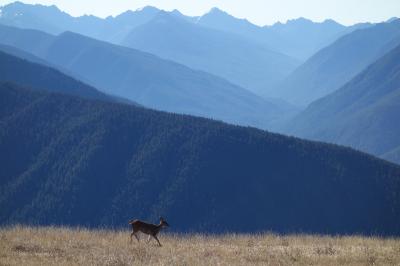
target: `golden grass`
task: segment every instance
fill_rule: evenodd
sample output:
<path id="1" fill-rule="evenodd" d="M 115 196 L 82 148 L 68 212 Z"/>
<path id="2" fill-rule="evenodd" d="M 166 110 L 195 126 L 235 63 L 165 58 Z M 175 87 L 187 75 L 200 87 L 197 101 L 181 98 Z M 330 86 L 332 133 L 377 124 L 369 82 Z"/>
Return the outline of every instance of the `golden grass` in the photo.
<path id="1" fill-rule="evenodd" d="M 13 227 L 0 229 L 0 265 L 400 265 L 400 239 L 390 239 L 355 237 L 332 237 L 303 235 L 281 236 L 272 234 L 252 235 L 239 235 L 232 234 L 220 236 L 186 235 L 160 234 L 160 240 L 164 247 L 158 247 L 155 241 L 147 242 L 147 237 L 141 234 L 141 242 L 134 241 L 129 244 L 129 231 L 94 230 L 50 227 L 31 227 L 15 226 Z"/>

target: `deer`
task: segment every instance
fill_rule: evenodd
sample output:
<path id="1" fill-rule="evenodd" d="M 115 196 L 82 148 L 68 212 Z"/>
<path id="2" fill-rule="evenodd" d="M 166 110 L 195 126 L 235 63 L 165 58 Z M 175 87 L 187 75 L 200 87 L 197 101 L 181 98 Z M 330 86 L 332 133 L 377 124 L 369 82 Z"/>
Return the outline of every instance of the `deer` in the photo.
<path id="1" fill-rule="evenodd" d="M 130 220 L 128 224 L 132 225 L 132 232 L 130 236 L 130 240 L 132 243 L 132 236 L 136 236 L 135 237 L 139 243 L 140 242 L 138 236 L 135 234 L 139 231 L 150 236 L 148 238 L 148 243 L 150 240 L 152 236 L 157 242 L 160 247 L 162 246 L 157 236 L 161 229 L 165 227 L 169 227 L 169 225 L 164 218 L 160 217 L 160 222 L 158 225 L 144 222 L 136 219 L 134 220 Z"/>

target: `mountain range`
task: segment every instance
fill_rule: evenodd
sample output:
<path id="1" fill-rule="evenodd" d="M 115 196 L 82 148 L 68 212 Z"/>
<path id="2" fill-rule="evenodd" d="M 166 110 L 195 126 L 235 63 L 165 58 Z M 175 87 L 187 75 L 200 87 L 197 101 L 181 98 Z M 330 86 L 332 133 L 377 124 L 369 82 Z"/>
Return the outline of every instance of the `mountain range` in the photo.
<path id="1" fill-rule="evenodd" d="M 255 129 L 234 126 L 206 119 L 154 111 L 134 106 L 34 91 L 9 84 L 0 83 L 0 158 L 3 167 L 0 176 L 0 224 L 18 223 L 42 225 L 64 225 L 96 227 L 123 227 L 132 216 L 151 220 L 161 215 L 167 217 L 174 232 L 256 232 L 268 230 L 285 233 L 301 232 L 306 233 L 399 235 L 400 195 L 400 167 L 347 148 L 282 136 Z"/>
<path id="2" fill-rule="evenodd" d="M 400 127 L 398 121 L 400 113 L 400 20 L 394 18 L 379 24 L 364 23 L 345 27 L 329 19 L 319 23 L 302 18 L 267 26 L 258 26 L 216 8 L 199 17 L 186 16 L 177 10 L 167 12 L 151 6 L 104 19 L 93 16 L 74 17 L 53 6 L 31 5 L 16 2 L 0 8 L 0 226 L 18 223 L 28 224 L 120 228 L 132 217 L 150 220 L 166 215 L 173 231 L 210 233 L 271 231 L 279 233 L 350 234 L 400 236 Z M 267 132 L 263 129 L 274 130 L 296 137 Z"/>
<path id="3" fill-rule="evenodd" d="M 40 30 L 56 36 L 67 30 L 104 41 L 139 49 L 186 65 L 191 68 L 205 71 L 224 78 L 233 83 L 264 97 L 270 98 L 270 92 L 301 63 L 320 49 L 330 44 L 340 37 L 356 29 L 371 26 L 366 23 L 346 27 L 332 20 L 327 20 L 321 23 L 316 23 L 303 18 L 291 20 L 284 24 L 278 23 L 271 26 L 258 26 L 245 20 L 236 18 L 217 8 L 212 9 L 202 16 L 196 17 L 185 16 L 176 10 L 168 12 L 150 6 L 134 11 L 127 11 L 117 16 L 103 19 L 93 16 L 73 17 L 54 6 L 31 5 L 15 2 L 1 7 L 0 24 L 23 28 Z"/>
<path id="4" fill-rule="evenodd" d="M 60 10 L 55 6 L 46 6 L 38 4 L 32 5 L 26 4 L 18 1 L 4 6 L 0 8 L 1 13 L 0 20 L 0 24 L 28 29 L 36 29 L 54 35 L 58 35 L 65 31 L 71 31 L 92 37 L 98 39 L 114 43 L 118 43 L 130 30 L 136 26 L 146 22 L 160 11 L 153 7 L 147 7 L 137 11 L 128 11 L 123 13 L 116 17 L 110 17 L 103 19 L 89 15 L 78 17 L 74 17 Z"/>
<path id="5" fill-rule="evenodd" d="M 185 16 L 177 10 L 169 12 L 171 15 L 202 27 L 211 28 L 235 34 L 266 45 L 265 47 L 303 61 L 337 38 L 356 29 L 369 26 L 368 22 L 347 27 L 329 19 L 319 24 L 303 18 L 291 20 L 286 23 L 277 23 L 271 26 L 258 26 L 244 19 L 238 19 L 217 8 L 213 8 L 204 15 L 197 17 Z M 149 6 L 133 11 L 127 11 L 115 17 L 110 16 L 105 19 L 87 15 L 79 17 L 73 17 L 61 11 L 55 6 L 30 5 L 19 2 L 14 2 L 0 8 L 2 12 L 0 23 L 11 26 L 40 30 L 55 35 L 59 34 L 65 31 L 71 31 L 117 44 L 121 43 L 131 30 L 150 21 L 162 10 Z"/>
<path id="6" fill-rule="evenodd" d="M 299 61 L 280 53 L 275 52 L 256 42 L 250 41 L 240 36 L 223 31 L 206 28 L 189 22 L 183 18 L 172 15 L 166 12 L 161 12 L 148 22 L 132 30 L 123 41 L 122 45 L 157 55 L 163 58 L 169 59 L 193 68 L 215 74 L 243 87 L 257 94 L 263 94 L 264 89 L 274 87 L 299 65 Z"/>
<path id="7" fill-rule="evenodd" d="M 400 163 L 400 124 L 398 120 L 400 112 L 400 44 L 398 46 L 368 67 L 340 89 L 325 97 L 312 103 L 307 109 L 302 112 L 286 125 L 287 132 L 298 136 L 350 146 L 395 162 Z"/>
<path id="8" fill-rule="evenodd" d="M 209 12 L 198 18 L 197 24 L 207 27 L 233 33 L 264 44 L 271 49 L 288 55 L 301 61 L 305 60 L 322 48 L 328 45 L 336 39 L 359 28 L 369 27 L 370 23 L 363 23 L 350 26 L 344 26 L 332 20 L 326 20 L 319 23 L 303 18 L 289 20 L 285 23 L 278 22 L 270 26 L 266 25 L 261 27 L 253 24 L 245 19 L 238 19 L 217 8 L 214 8 Z"/>
<path id="9" fill-rule="evenodd" d="M 354 31 L 340 38 L 330 45 L 319 51 L 287 77 L 282 83 L 277 86 L 274 92 L 267 93 L 268 95 L 281 98 L 299 106 L 306 106 L 312 102 L 335 91 L 349 81 L 363 70 L 369 65 L 399 44 L 400 44 L 400 20 L 394 20 L 389 23 L 385 22 L 367 28 Z"/>
<path id="10" fill-rule="evenodd" d="M 266 128 L 275 120 L 297 111 L 289 105 L 275 103 L 261 98 L 244 89 L 216 76 L 203 72 L 193 70 L 177 63 L 165 60 L 144 52 L 115 45 L 70 32 L 66 32 L 57 36 L 34 30 L 26 30 L 0 25 L 0 43 L 11 46 L 32 54 L 54 65 L 67 70 L 75 75 L 74 77 L 83 77 L 84 81 L 106 93 L 129 99 L 142 105 L 160 110 L 196 115 L 218 119 L 236 124 L 249 125 Z"/>

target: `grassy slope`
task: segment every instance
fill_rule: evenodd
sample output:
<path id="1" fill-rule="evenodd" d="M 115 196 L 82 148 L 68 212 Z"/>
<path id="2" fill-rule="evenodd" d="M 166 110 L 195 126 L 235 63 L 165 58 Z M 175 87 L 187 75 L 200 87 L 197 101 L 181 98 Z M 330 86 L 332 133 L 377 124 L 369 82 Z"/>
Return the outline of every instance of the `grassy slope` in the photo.
<path id="1" fill-rule="evenodd" d="M 345 237 L 312 236 L 306 235 L 281 236 L 269 234 L 257 235 L 227 235 L 215 236 L 193 235 L 161 235 L 160 239 L 164 246 L 160 248 L 156 246 L 155 242 L 146 243 L 146 241 L 129 243 L 129 231 L 107 231 L 103 230 L 91 231 L 83 229 L 57 228 L 53 227 L 33 228 L 17 226 L 0 230 L 0 264 L 11 265 L 218 265 L 322 265 L 400 265 L 400 239 L 365 238 L 353 236 Z"/>

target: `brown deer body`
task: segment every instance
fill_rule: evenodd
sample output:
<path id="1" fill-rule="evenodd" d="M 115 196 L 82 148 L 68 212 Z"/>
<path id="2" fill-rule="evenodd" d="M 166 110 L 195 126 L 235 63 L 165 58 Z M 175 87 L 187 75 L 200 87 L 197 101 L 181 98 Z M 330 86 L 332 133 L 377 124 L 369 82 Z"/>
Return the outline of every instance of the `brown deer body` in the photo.
<path id="1" fill-rule="evenodd" d="M 149 223 L 144 222 L 139 220 L 130 220 L 129 223 L 132 227 L 132 232 L 130 236 L 131 241 L 132 243 L 132 236 L 136 236 L 135 237 L 139 243 L 139 239 L 136 233 L 140 231 L 141 232 L 145 234 L 149 235 L 148 241 L 153 237 L 158 243 L 160 247 L 162 245 L 157 237 L 157 236 L 160 231 L 163 227 L 168 227 L 169 225 L 161 216 L 160 219 L 160 223 L 157 225 Z"/>

